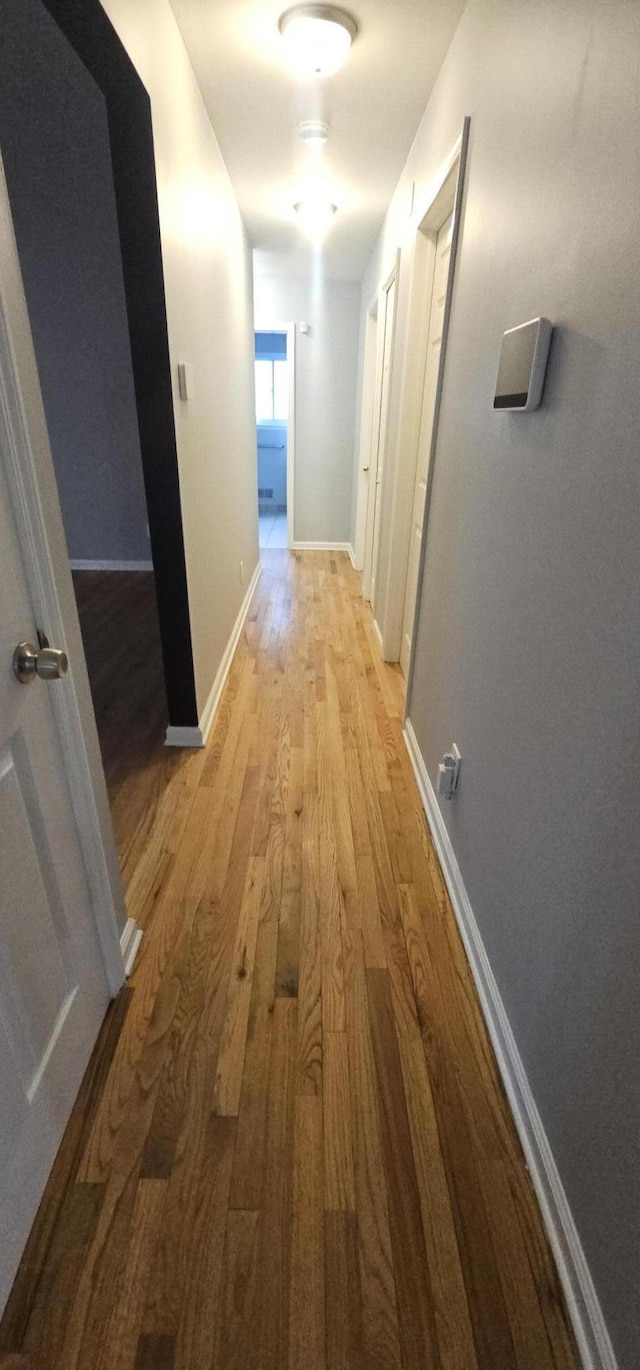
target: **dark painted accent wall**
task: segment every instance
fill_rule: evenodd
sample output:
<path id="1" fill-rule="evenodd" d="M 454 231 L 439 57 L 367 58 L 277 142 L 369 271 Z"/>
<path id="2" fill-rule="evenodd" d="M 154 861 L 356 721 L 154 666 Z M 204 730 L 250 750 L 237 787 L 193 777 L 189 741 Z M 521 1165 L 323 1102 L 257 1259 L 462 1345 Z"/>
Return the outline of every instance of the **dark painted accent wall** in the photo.
<path id="1" fill-rule="evenodd" d="M 194 726 L 198 722 L 171 381 L 150 100 L 142 83 L 99 0 L 41 0 L 105 96 L 106 103 L 140 441 L 155 576 L 169 715 L 173 726 Z"/>
<path id="2" fill-rule="evenodd" d="M 146 508 L 105 100 L 103 94 L 40 0 L 0 0 L 0 142 L 69 556 L 81 560 L 147 562 L 150 556 Z"/>

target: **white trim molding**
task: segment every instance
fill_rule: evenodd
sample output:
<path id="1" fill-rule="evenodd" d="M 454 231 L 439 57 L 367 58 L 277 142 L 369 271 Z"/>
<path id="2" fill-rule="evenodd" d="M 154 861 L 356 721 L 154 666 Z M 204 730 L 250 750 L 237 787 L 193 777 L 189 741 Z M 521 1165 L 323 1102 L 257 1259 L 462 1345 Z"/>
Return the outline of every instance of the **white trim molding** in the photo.
<path id="1" fill-rule="evenodd" d="M 347 549 L 351 563 L 355 571 L 360 569 L 357 565 L 355 554 L 352 544 L 348 544 Z"/>
<path id="2" fill-rule="evenodd" d="M 425 373 L 437 234 L 452 211 L 454 216 L 434 404 L 428 440 L 429 450 L 428 482 L 433 465 L 446 360 L 447 342 L 461 229 L 461 211 L 469 130 L 468 117 L 452 149 L 414 208 L 403 254 L 402 296 L 404 321 L 398 354 L 399 400 L 394 406 L 383 494 L 388 515 L 385 577 L 377 595 L 384 645 L 383 656 L 386 661 L 400 661 L 402 651 L 408 570 L 412 539 L 414 494 L 421 442 L 427 435 L 422 432 Z M 416 582 L 416 604 L 419 600 L 420 573 Z M 425 520 L 422 541 L 426 533 Z"/>
<path id="3" fill-rule="evenodd" d="M 165 746 L 198 748 L 204 747 L 213 723 L 245 621 L 262 569 L 262 564 L 260 559 L 257 564 L 221 661 L 208 698 L 198 724 L 193 726 L 168 726 L 166 731 Z"/>
<path id="4" fill-rule="evenodd" d="M 74 559 L 70 559 L 70 566 L 72 570 L 83 571 L 87 570 L 144 572 L 154 570 L 152 559 L 139 561 L 129 560 Z"/>
<path id="5" fill-rule="evenodd" d="M 371 603 L 375 597 L 380 553 L 380 521 L 383 517 L 387 463 L 389 427 L 397 340 L 396 333 L 400 274 L 402 255 L 399 247 L 394 254 L 393 264 L 378 286 L 375 331 L 375 368 L 373 374 L 372 404 L 373 408 L 368 461 L 367 502 L 365 519 L 362 572 L 362 597 Z M 383 409 L 385 385 L 384 369 L 388 327 L 390 367 L 387 384 L 387 402 Z M 393 287 L 394 293 L 392 316 L 388 318 L 388 295 Z M 380 517 L 376 520 L 376 501 Z M 382 485 L 377 497 L 376 492 L 378 485 Z"/>
<path id="6" fill-rule="evenodd" d="M 484 1017 L 534 1186 L 564 1292 L 584 1370 L 617 1370 L 616 1360 L 603 1315 L 568 1201 L 499 990 L 464 883 L 452 844 L 410 720 L 405 719 L 404 737 L 428 823 L 472 972 Z"/>
<path id="7" fill-rule="evenodd" d="M 131 973 L 143 934 L 142 930 L 132 918 L 129 917 L 120 937 L 120 944 L 124 965 L 125 974 L 128 978 Z"/>
<path id="8" fill-rule="evenodd" d="M 364 333 L 360 340 L 362 351 L 362 379 L 359 440 L 355 457 L 357 464 L 356 499 L 356 515 L 354 542 L 355 570 L 364 569 L 368 502 L 370 490 L 370 477 L 373 435 L 375 423 L 374 406 L 375 389 L 377 378 L 379 341 L 377 328 L 378 296 L 377 290 L 370 303 L 364 321 Z"/>
<path id="9" fill-rule="evenodd" d="M 313 541 L 294 541 L 291 550 L 297 551 L 301 550 L 312 551 L 337 551 L 351 553 L 351 548 L 349 542 Z"/>

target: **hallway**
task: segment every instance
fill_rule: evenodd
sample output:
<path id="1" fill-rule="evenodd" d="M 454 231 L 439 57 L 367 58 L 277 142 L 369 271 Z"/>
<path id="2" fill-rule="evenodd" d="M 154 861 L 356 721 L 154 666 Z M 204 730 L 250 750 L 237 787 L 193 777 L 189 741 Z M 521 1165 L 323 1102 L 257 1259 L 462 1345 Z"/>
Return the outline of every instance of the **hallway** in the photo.
<path id="1" fill-rule="evenodd" d="M 133 976 L 109 1012 L 0 1328 L 0 1351 L 23 1353 L 23 1370 L 117 1370 L 326 1370 L 467 1370 L 564 1370 L 577 1364 L 551 1255 L 424 819 L 402 734 L 403 676 L 381 661 L 369 611 L 346 553 L 269 551 L 208 747 L 201 752 L 158 752 L 155 788 L 141 841 L 130 841 L 128 907 L 146 930 Z"/>

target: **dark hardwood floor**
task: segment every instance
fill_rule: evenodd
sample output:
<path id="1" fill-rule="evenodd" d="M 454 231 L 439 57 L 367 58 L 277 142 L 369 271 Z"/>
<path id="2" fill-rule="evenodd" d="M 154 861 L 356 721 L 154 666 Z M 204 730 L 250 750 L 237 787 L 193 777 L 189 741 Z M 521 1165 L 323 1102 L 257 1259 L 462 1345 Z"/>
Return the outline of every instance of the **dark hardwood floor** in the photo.
<path id="1" fill-rule="evenodd" d="M 124 609 L 136 594 L 143 618 L 147 591 L 141 577 L 113 597 L 100 577 L 79 587 L 116 830 L 127 878 L 129 912 L 146 928 L 134 973 L 108 1015 L 0 1328 L 0 1347 L 23 1370 L 485 1370 L 568 1370 L 578 1363 L 553 1262 L 402 740 L 403 677 L 383 663 L 357 576 L 345 554 L 273 552 L 264 555 L 264 569 L 207 748 L 193 753 L 165 750 L 153 650 L 145 634 L 128 641 Z M 132 662 L 139 692 L 128 689 Z"/>
<path id="2" fill-rule="evenodd" d="M 159 796 L 164 791 L 169 758 L 164 744 L 167 712 L 153 572 L 73 571 L 73 580 L 117 845 L 126 884 L 132 874 Z"/>

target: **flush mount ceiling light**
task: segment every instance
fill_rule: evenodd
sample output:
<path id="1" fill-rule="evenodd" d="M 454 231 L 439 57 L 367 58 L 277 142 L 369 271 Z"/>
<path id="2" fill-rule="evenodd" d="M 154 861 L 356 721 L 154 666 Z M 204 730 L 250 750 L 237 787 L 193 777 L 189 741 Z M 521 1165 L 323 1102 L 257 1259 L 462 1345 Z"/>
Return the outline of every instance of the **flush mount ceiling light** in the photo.
<path id="1" fill-rule="evenodd" d="M 329 124 L 321 120 L 304 120 L 299 124 L 298 129 L 299 136 L 306 145 L 312 147 L 319 147 L 323 145 L 327 142 L 329 135 Z"/>
<path id="2" fill-rule="evenodd" d="M 332 5 L 324 4 L 297 5 L 283 13 L 279 21 L 279 27 L 291 60 L 296 70 L 305 75 L 327 76 L 336 72 L 344 61 L 357 32 L 356 22 L 348 13 Z"/>
<path id="3" fill-rule="evenodd" d="M 307 197 L 294 205 L 294 209 L 304 230 L 312 239 L 317 240 L 321 239 L 329 226 L 338 207 L 329 201 L 320 197 Z"/>

